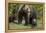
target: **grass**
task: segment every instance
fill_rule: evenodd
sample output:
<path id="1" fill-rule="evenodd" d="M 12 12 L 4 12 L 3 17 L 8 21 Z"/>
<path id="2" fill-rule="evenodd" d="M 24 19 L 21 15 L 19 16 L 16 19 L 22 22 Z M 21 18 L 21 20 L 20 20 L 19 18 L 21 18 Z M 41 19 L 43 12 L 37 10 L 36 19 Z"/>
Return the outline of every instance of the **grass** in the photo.
<path id="1" fill-rule="evenodd" d="M 9 29 L 27 29 L 31 28 L 31 25 L 25 26 L 23 25 L 25 24 L 16 24 L 11 22 L 10 24 L 9 22 Z"/>
<path id="2" fill-rule="evenodd" d="M 9 29 L 14 29 L 12 30 L 19 29 L 31 29 L 32 28 L 31 25 L 24 26 L 24 24 L 17 24 L 12 22 L 10 23 L 9 24 Z M 42 21 L 39 21 L 38 19 L 37 24 L 37 28 L 43 28 L 43 26 Z"/>

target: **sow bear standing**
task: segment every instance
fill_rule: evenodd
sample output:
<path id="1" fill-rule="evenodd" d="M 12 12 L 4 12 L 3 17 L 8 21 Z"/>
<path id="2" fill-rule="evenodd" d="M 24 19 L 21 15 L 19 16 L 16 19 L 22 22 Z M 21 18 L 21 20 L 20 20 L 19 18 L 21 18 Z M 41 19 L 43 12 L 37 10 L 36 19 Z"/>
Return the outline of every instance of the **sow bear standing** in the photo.
<path id="1" fill-rule="evenodd" d="M 21 9 L 18 13 L 18 24 L 22 23 L 23 16 L 25 20 L 25 25 L 29 24 L 28 23 L 28 13 L 27 8 L 25 11 L 24 7 L 25 9 L 25 5 L 23 5 L 23 7 Z"/>

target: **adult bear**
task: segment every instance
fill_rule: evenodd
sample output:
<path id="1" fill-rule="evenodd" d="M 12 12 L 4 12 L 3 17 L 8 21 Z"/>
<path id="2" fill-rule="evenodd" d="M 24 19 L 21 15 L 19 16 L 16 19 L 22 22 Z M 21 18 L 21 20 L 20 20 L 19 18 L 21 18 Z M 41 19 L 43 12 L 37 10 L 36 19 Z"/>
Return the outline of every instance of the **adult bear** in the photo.
<path id="1" fill-rule="evenodd" d="M 28 9 L 25 8 L 25 3 L 21 8 L 21 10 L 19 10 L 18 15 L 18 24 L 22 23 L 22 20 L 24 16 L 25 21 L 25 25 L 29 24 L 28 23 Z"/>

